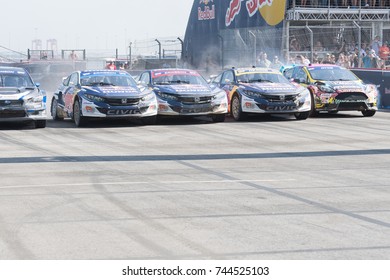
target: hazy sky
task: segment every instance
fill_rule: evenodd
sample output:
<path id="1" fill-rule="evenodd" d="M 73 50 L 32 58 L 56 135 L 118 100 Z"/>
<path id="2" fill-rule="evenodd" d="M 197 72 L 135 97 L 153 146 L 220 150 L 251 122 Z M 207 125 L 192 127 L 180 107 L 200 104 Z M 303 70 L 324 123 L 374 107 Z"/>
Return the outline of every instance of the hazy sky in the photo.
<path id="1" fill-rule="evenodd" d="M 37 0 L 23 1 L 5 0 L 7 4 L 3 6 L 0 21 L 2 28 L 0 35 L 0 45 L 12 49 L 23 52 L 32 47 L 32 40 L 37 39 L 42 40 L 42 49 L 46 48 L 48 39 L 57 39 L 58 49 L 112 49 L 119 48 L 121 52 L 130 42 L 152 40 L 159 38 L 180 36 L 183 40 L 193 0 L 68 0 L 64 1 L 52 0 Z"/>

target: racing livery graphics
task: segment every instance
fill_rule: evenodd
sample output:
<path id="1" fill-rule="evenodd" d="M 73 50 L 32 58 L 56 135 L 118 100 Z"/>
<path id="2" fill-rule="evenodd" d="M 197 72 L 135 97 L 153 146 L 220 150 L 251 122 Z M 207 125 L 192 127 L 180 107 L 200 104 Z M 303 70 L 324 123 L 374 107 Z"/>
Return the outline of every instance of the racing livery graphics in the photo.
<path id="1" fill-rule="evenodd" d="M 0 67 L 0 122 L 33 121 L 36 128 L 42 128 L 46 127 L 46 93 L 39 88 L 39 84 L 34 84 L 29 74 L 23 68 L 13 67 Z"/>
<path id="2" fill-rule="evenodd" d="M 213 91 L 204 79 L 197 71 L 184 69 L 159 69 L 155 70 L 148 70 L 142 73 L 139 77 L 140 83 L 153 89 L 157 97 L 158 103 L 158 115 L 175 116 L 181 115 L 184 116 L 199 116 L 201 115 L 210 116 L 214 122 L 220 122 L 224 121 L 227 110 L 227 100 L 226 95 L 222 90 L 215 88 Z"/>
<path id="3" fill-rule="evenodd" d="M 247 114 L 251 113 L 294 114 L 297 119 L 305 119 L 309 116 L 311 105 L 310 95 L 307 89 L 297 84 L 291 83 L 279 72 L 273 69 L 259 68 L 244 68 L 236 69 L 232 68 L 223 72 L 211 81 L 212 86 L 223 89 L 228 96 L 230 112 L 234 119 L 239 121 L 245 119 Z"/>
<path id="4" fill-rule="evenodd" d="M 373 116 L 378 109 L 377 106 L 378 93 L 375 85 L 365 84 L 354 74 L 349 69 L 334 65 L 311 65 L 307 66 L 295 66 L 284 73 L 296 82 L 305 86 L 310 90 L 312 101 L 311 115 L 314 116 L 321 112 L 331 112 L 335 113 L 339 111 L 361 111 L 364 116 Z"/>
<path id="5" fill-rule="evenodd" d="M 155 94 L 151 91 L 147 89 L 140 90 L 137 86 L 133 78 L 125 71 L 108 70 L 87 70 L 83 71 L 76 71 L 63 80 L 63 82 L 55 93 L 52 101 L 51 112 L 54 120 L 61 120 L 67 117 L 72 118 L 77 126 L 81 126 L 85 124 L 89 118 L 140 118 L 143 123 L 148 124 L 154 124 L 156 120 L 157 110 L 157 102 Z"/>

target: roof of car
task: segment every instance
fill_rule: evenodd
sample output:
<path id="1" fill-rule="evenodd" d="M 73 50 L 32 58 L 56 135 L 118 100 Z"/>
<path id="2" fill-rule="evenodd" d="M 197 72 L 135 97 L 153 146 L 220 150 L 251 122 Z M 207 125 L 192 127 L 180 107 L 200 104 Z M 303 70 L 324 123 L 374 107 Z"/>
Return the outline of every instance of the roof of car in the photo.
<path id="1" fill-rule="evenodd" d="M 252 73 L 273 73 L 280 74 L 280 72 L 278 70 L 270 68 L 256 67 L 249 67 L 245 68 L 241 68 L 233 69 L 234 70 L 236 74 Z"/>
<path id="2" fill-rule="evenodd" d="M 99 69 L 89 69 L 91 70 L 86 70 L 80 71 L 80 74 L 83 75 L 103 74 L 108 73 L 106 74 L 110 73 L 110 74 L 114 73 L 124 75 L 122 74 L 130 75 L 129 73 L 123 70 L 119 70 Z"/>
<path id="3" fill-rule="evenodd" d="M 311 64 L 307 65 L 304 66 L 308 67 L 316 68 L 325 67 L 341 68 L 342 68 L 341 66 L 334 64 Z"/>
<path id="4" fill-rule="evenodd" d="M 3 66 L 0 66 L 0 70 L 1 72 L 8 71 L 14 71 L 12 72 L 19 71 L 25 72 L 27 71 L 23 68 L 19 67 Z"/>

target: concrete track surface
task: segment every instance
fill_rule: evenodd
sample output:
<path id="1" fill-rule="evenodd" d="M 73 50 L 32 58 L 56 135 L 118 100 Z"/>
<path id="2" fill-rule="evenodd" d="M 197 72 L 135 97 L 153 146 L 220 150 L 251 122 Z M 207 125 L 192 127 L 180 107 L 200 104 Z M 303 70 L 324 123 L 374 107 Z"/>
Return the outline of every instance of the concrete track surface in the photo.
<path id="1" fill-rule="evenodd" d="M 88 127 L 76 128 L 70 119 L 61 122 L 49 121 L 46 129 L 33 129 L 29 125 L 0 123 L 0 259 L 230 259 L 274 259 L 279 260 L 302 259 L 390 259 L 390 112 L 379 112 L 373 117 L 366 118 L 356 111 L 329 115 L 325 114 L 299 122 L 292 116 L 263 116 L 251 118 L 245 122 L 236 122 L 229 118 L 223 123 L 213 123 L 206 118 L 188 119 L 165 119 L 153 126 L 143 126 L 136 122 L 118 121 L 91 122 Z"/>

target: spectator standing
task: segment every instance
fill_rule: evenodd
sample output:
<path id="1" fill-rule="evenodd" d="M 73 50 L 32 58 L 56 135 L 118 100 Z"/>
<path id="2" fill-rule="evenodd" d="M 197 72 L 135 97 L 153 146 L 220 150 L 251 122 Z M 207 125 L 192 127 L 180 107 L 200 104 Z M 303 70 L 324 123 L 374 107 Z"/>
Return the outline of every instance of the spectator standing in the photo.
<path id="1" fill-rule="evenodd" d="M 378 53 L 379 55 L 379 50 L 382 45 L 382 42 L 380 40 L 380 36 L 376 35 L 378 36 L 375 36 L 375 37 L 371 44 L 371 49 L 373 49 L 377 55 Z"/>
<path id="2" fill-rule="evenodd" d="M 385 63 L 386 65 L 386 63 L 389 59 L 390 54 L 390 50 L 388 46 L 388 42 L 387 41 L 383 43 L 379 50 L 379 55 L 380 59 L 384 61 Z"/>
<path id="3" fill-rule="evenodd" d="M 69 59 L 73 60 L 77 60 L 78 58 L 78 57 L 74 50 L 73 49 L 69 55 Z"/>
<path id="4" fill-rule="evenodd" d="M 279 70 L 283 65 L 281 61 L 279 60 L 278 56 L 274 56 L 273 63 L 272 61 L 271 68 Z"/>
<path id="5" fill-rule="evenodd" d="M 297 39 L 296 38 L 292 38 L 291 42 L 290 43 L 290 51 L 294 52 L 302 50 L 301 49 L 300 45 Z"/>
<path id="6" fill-rule="evenodd" d="M 344 55 L 344 53 L 341 53 L 339 56 L 336 64 L 342 67 L 349 68 L 350 68 L 350 63 L 347 56 Z"/>
<path id="7" fill-rule="evenodd" d="M 116 70 L 117 69 L 113 61 L 110 61 L 108 65 L 107 63 L 106 69 L 112 70 Z"/>
<path id="8" fill-rule="evenodd" d="M 331 58 L 331 54 L 329 53 L 328 52 L 324 58 L 323 57 L 322 63 L 325 64 L 332 64 Z"/>
<path id="9" fill-rule="evenodd" d="M 265 52 L 261 52 L 259 57 L 258 64 L 259 67 L 264 67 L 269 68 L 271 65 L 271 61 L 267 59 L 267 54 Z"/>

